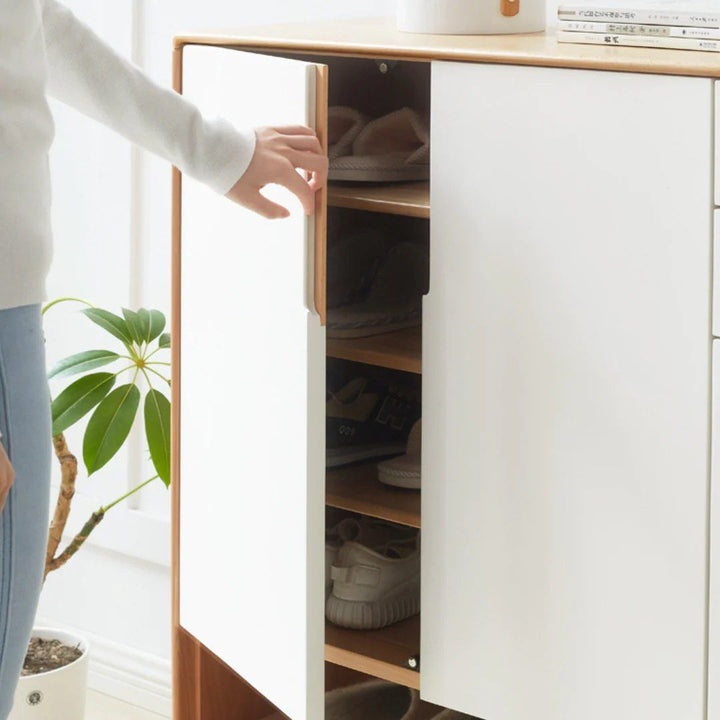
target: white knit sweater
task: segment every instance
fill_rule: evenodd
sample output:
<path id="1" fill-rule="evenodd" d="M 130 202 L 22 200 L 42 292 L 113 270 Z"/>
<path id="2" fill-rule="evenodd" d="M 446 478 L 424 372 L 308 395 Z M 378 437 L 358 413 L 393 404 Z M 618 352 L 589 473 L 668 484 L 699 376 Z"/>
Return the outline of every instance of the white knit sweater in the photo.
<path id="1" fill-rule="evenodd" d="M 0 0 L 0 309 L 40 302 L 46 298 L 45 281 L 52 254 L 50 219 L 51 200 L 48 155 L 53 136 L 53 123 L 46 99 L 46 92 L 115 130 L 133 142 L 167 160 L 220 193 L 226 193 L 242 175 L 251 161 L 255 146 L 254 129 L 239 132 L 223 119 L 207 119 L 190 103 L 171 90 L 160 87 L 116 53 L 56 0 Z"/>

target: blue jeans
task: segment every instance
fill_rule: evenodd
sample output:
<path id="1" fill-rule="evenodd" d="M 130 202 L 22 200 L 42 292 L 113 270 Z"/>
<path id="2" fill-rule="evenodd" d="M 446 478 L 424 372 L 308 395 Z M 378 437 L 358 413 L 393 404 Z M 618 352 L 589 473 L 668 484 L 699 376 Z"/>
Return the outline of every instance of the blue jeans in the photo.
<path id="1" fill-rule="evenodd" d="M 43 578 L 48 526 L 51 461 L 51 431 L 50 398 L 46 372 L 44 336 L 42 326 L 41 305 L 35 304 L 0 310 L 0 426 L 1 438 L 15 471 L 15 480 L 0 518 L 0 720 L 6 720 L 10 712 L 17 683 L 33 625 Z"/>

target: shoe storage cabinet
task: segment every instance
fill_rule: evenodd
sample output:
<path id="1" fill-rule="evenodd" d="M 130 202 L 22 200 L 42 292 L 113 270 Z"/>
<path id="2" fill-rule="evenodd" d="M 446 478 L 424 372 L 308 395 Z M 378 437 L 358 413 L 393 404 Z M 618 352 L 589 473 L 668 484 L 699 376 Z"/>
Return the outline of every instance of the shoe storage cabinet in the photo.
<path id="1" fill-rule="evenodd" d="M 713 484 L 712 260 L 715 159 L 715 83 L 720 67 L 711 53 L 558 45 L 551 35 L 468 37 L 402 35 L 388 22 L 343 22 L 177 38 L 175 85 L 209 112 L 223 114 L 239 125 L 311 124 L 324 142 L 328 104 L 349 104 L 375 116 L 406 104 L 430 110 L 430 183 L 330 187 L 317 197 L 317 215 L 266 222 L 174 174 L 174 278 L 174 720 L 259 720 L 280 710 L 293 720 L 322 720 L 324 691 L 370 675 L 420 689 L 423 700 L 490 720 L 720 720 L 720 505 Z M 325 341 L 326 234 L 336 209 L 427 219 L 430 241 L 430 288 L 424 299 L 422 328 L 362 339 Z M 380 487 L 367 468 L 324 473 L 326 356 L 423 374 L 422 492 L 420 496 Z M 421 616 L 376 632 L 344 631 L 323 621 L 324 514 L 325 504 L 422 528 Z M 419 651 L 420 672 L 408 669 L 406 659 Z M 272 197 L 294 203 L 285 190 L 272 187 Z"/>

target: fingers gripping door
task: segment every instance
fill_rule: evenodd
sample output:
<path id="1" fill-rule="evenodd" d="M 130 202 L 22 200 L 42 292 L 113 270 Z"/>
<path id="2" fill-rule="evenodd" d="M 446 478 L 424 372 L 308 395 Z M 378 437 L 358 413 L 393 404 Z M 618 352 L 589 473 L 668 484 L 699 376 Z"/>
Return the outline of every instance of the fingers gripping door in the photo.
<path id="1" fill-rule="evenodd" d="M 324 499 L 324 331 L 313 300 L 313 221 L 305 216 L 298 200 L 282 187 L 270 186 L 263 192 L 292 210 L 289 219 L 268 221 L 232 203 L 190 179 L 183 178 L 180 291 L 181 333 L 180 369 L 180 624 L 293 720 L 322 718 L 323 679 L 322 514 Z M 187 47 L 184 52 L 183 92 L 207 114 L 225 116 L 238 127 L 313 125 L 322 66 L 212 47 Z"/>

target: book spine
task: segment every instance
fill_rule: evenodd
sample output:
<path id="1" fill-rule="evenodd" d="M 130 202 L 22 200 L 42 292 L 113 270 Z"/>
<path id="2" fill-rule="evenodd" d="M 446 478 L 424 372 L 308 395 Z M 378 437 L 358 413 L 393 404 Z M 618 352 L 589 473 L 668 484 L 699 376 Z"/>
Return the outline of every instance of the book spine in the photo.
<path id="1" fill-rule="evenodd" d="M 661 25 L 720 28 L 720 13 L 712 12 L 685 10 L 680 11 L 624 8 L 607 8 L 578 5 L 561 5 L 558 10 L 558 18 L 562 20 L 591 21 Z"/>
<path id="2" fill-rule="evenodd" d="M 560 30 L 556 33 L 558 42 L 620 46 L 665 48 L 672 49 L 697 50 L 720 52 L 720 40 L 709 40 L 681 38 L 627 35 L 600 33 L 578 32 Z"/>
<path id="3" fill-rule="evenodd" d="M 575 21 L 562 20 L 558 21 L 558 29 L 574 32 L 584 32 L 661 37 L 669 37 L 703 39 L 720 39 L 720 28 L 708 28 L 619 23 Z"/>

